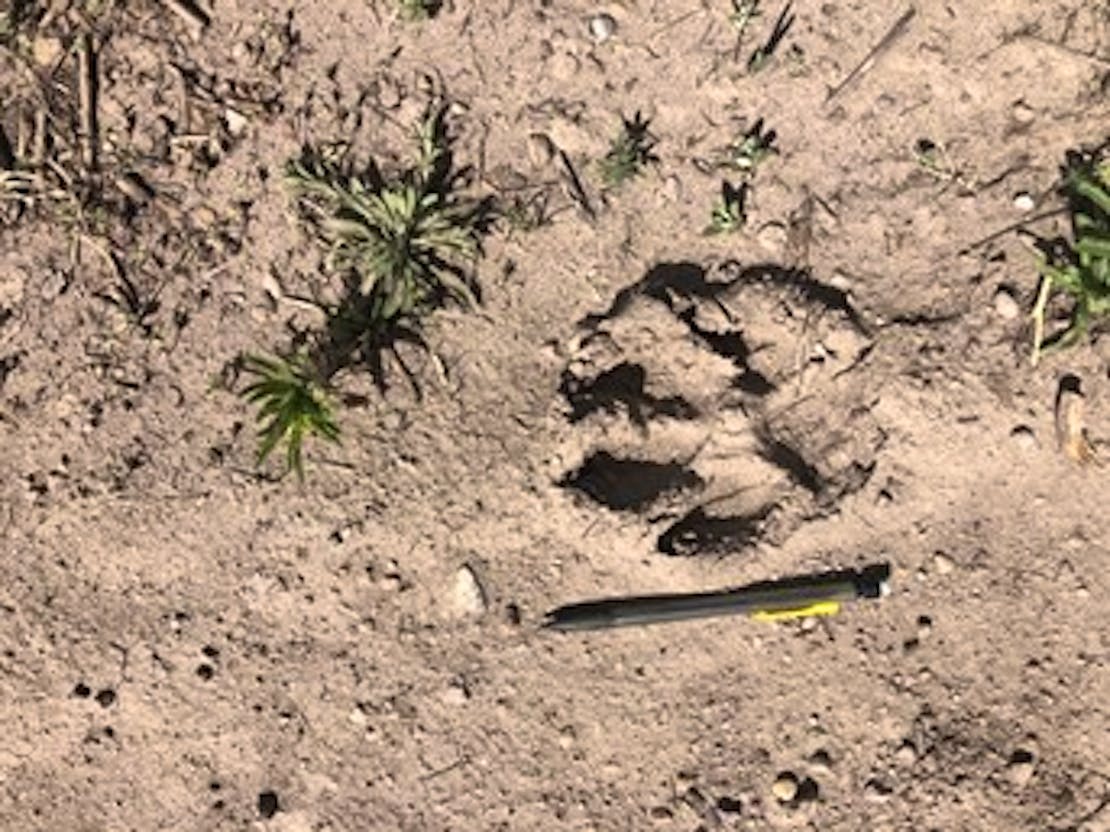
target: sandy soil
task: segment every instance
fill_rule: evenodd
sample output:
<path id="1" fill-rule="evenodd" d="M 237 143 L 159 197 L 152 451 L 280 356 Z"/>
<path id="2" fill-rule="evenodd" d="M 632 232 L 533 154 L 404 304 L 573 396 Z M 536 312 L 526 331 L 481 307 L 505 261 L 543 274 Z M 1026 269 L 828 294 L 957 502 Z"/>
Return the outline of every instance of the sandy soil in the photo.
<path id="1" fill-rule="evenodd" d="M 61 165 L 81 132 L 74 45 L 89 31 L 97 56 L 100 211 L 76 218 L 60 207 L 8 218 L 0 236 L 0 822 L 4 830 L 901 830 L 1110 830 L 1110 535 L 1105 468 L 1076 464 L 1057 448 L 1054 406 L 1062 381 L 1080 380 L 1091 441 L 1110 440 L 1110 337 L 1030 365 L 1028 316 L 1038 281 L 1027 239 L 1014 232 L 966 249 L 1029 214 L 1061 205 L 1053 190 L 1067 149 L 1105 141 L 1110 120 L 1110 14 L 1101 2 L 921 2 L 906 29 L 851 86 L 825 100 L 903 13 L 889 4 L 795 2 L 795 22 L 765 69 L 748 73 L 745 56 L 768 35 L 781 7 L 766 3 L 736 60 L 728 3 L 453 2 L 428 23 L 401 23 L 387 0 L 304 4 L 218 0 L 202 33 L 154 1 L 36 4 L 0 60 L 0 125 L 10 137 L 45 107 Z M 235 393 L 237 355 L 283 348 L 321 318 L 295 298 L 328 292 L 321 251 L 293 219 L 279 173 L 303 142 L 345 141 L 385 161 L 408 152 L 407 130 L 434 90 L 447 93 L 459 159 L 474 167 L 473 193 L 546 192 L 556 216 L 542 229 L 491 234 L 478 269 L 482 308 L 437 312 L 425 329 L 431 353 L 407 353 L 422 400 L 395 366 L 384 397 L 358 373 L 341 378 L 343 446 L 309 446 L 307 483 L 255 464 L 254 416 Z M 827 619 L 769 624 L 740 619 L 563 635 L 536 628 L 548 608 L 610 594 L 699 590 L 879 562 L 892 565 L 892 595 Z M 780 149 L 755 174 L 746 229 L 720 238 L 701 234 L 723 178 L 705 162 L 761 116 Z M 621 120 L 639 110 L 650 118 L 659 162 L 620 190 L 602 194 L 595 167 Z M 584 216 L 537 133 L 545 134 L 580 173 L 597 218 Z M 112 182 L 138 172 L 155 196 L 129 199 Z M 587 22 L 598 11 L 613 15 L 616 35 L 597 44 Z M 123 276 L 143 302 L 139 316 L 119 308 Z M 1043 235 L 1066 230 L 1059 214 L 1030 226 Z M 914 156 L 925 139 L 938 149 L 934 170 Z"/>

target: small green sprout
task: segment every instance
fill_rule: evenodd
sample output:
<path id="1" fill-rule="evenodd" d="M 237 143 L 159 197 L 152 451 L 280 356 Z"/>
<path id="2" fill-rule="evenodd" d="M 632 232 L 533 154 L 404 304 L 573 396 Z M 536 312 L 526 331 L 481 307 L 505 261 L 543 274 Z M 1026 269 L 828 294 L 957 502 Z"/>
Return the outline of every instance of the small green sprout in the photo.
<path id="1" fill-rule="evenodd" d="M 760 4 L 761 0 L 732 0 L 732 11 L 727 18 L 737 33 L 737 49 L 739 49 L 752 22 L 761 15 Z"/>
<path id="2" fill-rule="evenodd" d="M 747 183 L 742 183 L 738 188 L 731 185 L 727 181 L 722 184 L 722 195 L 712 209 L 710 222 L 703 233 L 708 236 L 719 235 L 733 233 L 741 229 L 746 222 L 745 202 L 748 188 Z"/>
<path id="3" fill-rule="evenodd" d="M 549 206 L 549 196 L 545 190 L 539 190 L 529 195 L 518 193 L 507 199 L 500 208 L 500 214 L 512 231 L 529 232 L 547 225 L 551 222 L 552 216 Z"/>
<path id="4" fill-rule="evenodd" d="M 788 0 L 776 21 L 770 35 L 766 41 L 752 52 L 747 63 L 747 69 L 749 73 L 754 74 L 765 68 L 792 27 L 796 17 L 792 12 L 792 0 Z"/>
<path id="5" fill-rule="evenodd" d="M 608 187 L 617 187 L 641 173 L 645 165 L 659 161 L 652 151 L 656 143 L 649 131 L 649 120 L 645 120 L 638 111 L 632 120 L 622 119 L 621 131 L 613 141 L 608 152 L 598 163 L 602 180 Z"/>
<path id="6" fill-rule="evenodd" d="M 1090 158 L 1076 156 L 1070 159 L 1063 181 L 1071 215 L 1074 243 L 1050 247 L 1037 264 L 1042 280 L 1033 314 L 1034 324 L 1033 365 L 1046 353 L 1074 345 L 1087 333 L 1091 323 L 1100 318 L 1110 317 L 1110 159 L 1097 163 Z M 1056 291 L 1068 296 L 1073 303 L 1070 324 L 1061 332 L 1045 340 L 1045 315 L 1048 302 Z"/>
<path id="7" fill-rule="evenodd" d="M 257 460 L 262 463 L 281 442 L 285 442 L 287 469 L 295 472 L 300 480 L 304 478 L 302 446 L 305 435 L 315 435 L 334 443 L 339 443 L 339 429 L 321 385 L 316 381 L 302 359 L 287 360 L 249 355 L 245 360 L 245 369 L 258 378 L 240 394 L 249 402 L 259 406 L 257 419 L 262 425 L 259 431 L 260 443 Z"/>
<path id="8" fill-rule="evenodd" d="M 439 11 L 442 6 L 441 0 L 398 0 L 398 12 L 401 18 L 407 21 L 421 21 L 433 18 Z"/>
<path id="9" fill-rule="evenodd" d="M 728 148 L 728 154 L 727 165 L 732 167 L 748 177 L 754 176 L 757 168 L 767 157 L 777 152 L 774 143 L 777 135 L 774 130 L 764 130 L 764 119 L 760 118 L 749 130 Z"/>

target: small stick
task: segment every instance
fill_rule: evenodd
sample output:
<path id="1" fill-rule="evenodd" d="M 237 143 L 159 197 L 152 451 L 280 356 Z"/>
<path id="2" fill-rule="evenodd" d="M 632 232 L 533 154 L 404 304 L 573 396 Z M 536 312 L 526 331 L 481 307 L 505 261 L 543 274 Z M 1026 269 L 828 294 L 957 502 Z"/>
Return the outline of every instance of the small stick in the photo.
<path id="1" fill-rule="evenodd" d="M 190 0 L 163 0 L 164 4 L 186 24 L 194 40 L 199 40 L 204 31 L 210 23 L 210 18 L 198 5 Z"/>
<path id="2" fill-rule="evenodd" d="M 567 154 L 559 149 L 559 156 L 562 163 L 566 181 L 572 197 L 591 221 L 596 221 L 597 215 L 589 201 L 584 188 Z"/>
<path id="3" fill-rule="evenodd" d="M 1011 232 L 1020 230 L 1033 223 L 1041 220 L 1051 218 L 1066 213 L 1067 207 L 1061 207 L 1036 214 L 1006 226 L 961 248 L 957 253 L 958 256 L 963 256 L 1006 235 Z"/>
<path id="4" fill-rule="evenodd" d="M 97 62 L 91 35 L 86 33 L 79 40 L 77 53 L 78 70 L 79 101 L 82 136 L 82 162 L 88 169 L 96 169 L 98 146 L 97 107 Z"/>
<path id="5" fill-rule="evenodd" d="M 1047 274 L 1042 277 L 1042 281 L 1036 302 L 1031 316 L 1034 324 L 1033 344 L 1031 358 L 1031 366 L 1035 367 L 1038 365 L 1044 340 L 1045 323 L 1044 317 L 1052 286 L 1052 278 Z"/>
<path id="6" fill-rule="evenodd" d="M 1095 53 L 1086 52 L 1061 42 L 1054 41 L 1036 32 L 1030 31 L 1020 31 L 1013 37 L 1025 39 L 1051 47 L 1073 56 L 1086 59 L 1105 66 L 1110 66 L 1110 57 L 1105 57 Z"/>
<path id="7" fill-rule="evenodd" d="M 910 6 L 907 10 L 892 26 L 883 37 L 870 51 L 860 63 L 838 84 L 829 91 L 826 98 L 826 104 L 858 80 L 873 67 L 881 55 L 890 48 L 893 44 L 907 29 L 910 22 L 916 14 L 916 7 Z"/>
<path id="8" fill-rule="evenodd" d="M 29 155 L 29 148 L 34 129 L 34 127 L 31 116 L 25 108 L 21 107 L 18 114 L 16 143 L 14 151 L 15 158 L 21 160 L 27 159 Z"/>
<path id="9" fill-rule="evenodd" d="M 32 166 L 37 168 L 45 163 L 49 147 L 48 118 L 47 110 L 43 108 L 36 110 L 34 120 L 34 145 L 32 150 L 31 161 Z"/>
<path id="10" fill-rule="evenodd" d="M 0 125 L 0 170 L 10 170 L 15 167 L 16 158 L 15 153 L 6 133 L 5 132 L 2 125 Z"/>

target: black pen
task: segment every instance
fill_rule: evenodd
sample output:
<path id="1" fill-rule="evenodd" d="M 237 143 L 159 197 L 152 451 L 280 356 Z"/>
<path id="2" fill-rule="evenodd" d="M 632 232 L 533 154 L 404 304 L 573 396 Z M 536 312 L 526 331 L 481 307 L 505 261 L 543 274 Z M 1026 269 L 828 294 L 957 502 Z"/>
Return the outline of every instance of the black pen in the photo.
<path id="1" fill-rule="evenodd" d="M 550 612 L 543 625 L 547 628 L 563 631 L 598 629 L 693 619 L 725 615 L 745 615 L 762 620 L 775 620 L 836 613 L 843 602 L 863 598 L 878 598 L 886 594 L 890 571 L 888 564 L 870 566 L 860 570 L 848 570 L 763 582 L 736 589 L 704 593 L 638 596 L 603 599 L 564 606 Z"/>

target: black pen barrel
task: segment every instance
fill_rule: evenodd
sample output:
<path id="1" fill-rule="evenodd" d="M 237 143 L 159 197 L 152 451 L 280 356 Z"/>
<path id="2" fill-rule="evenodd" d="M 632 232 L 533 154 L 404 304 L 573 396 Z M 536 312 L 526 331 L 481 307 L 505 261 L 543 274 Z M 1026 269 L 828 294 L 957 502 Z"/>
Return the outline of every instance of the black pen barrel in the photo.
<path id="1" fill-rule="evenodd" d="M 734 590 L 698 594 L 639 596 L 586 602 L 563 607 L 552 612 L 546 626 L 559 630 L 582 630 L 694 619 L 725 615 L 769 613 L 803 608 L 823 602 L 837 602 L 855 599 L 864 592 L 857 580 L 842 577 L 834 579 L 750 587 Z"/>

